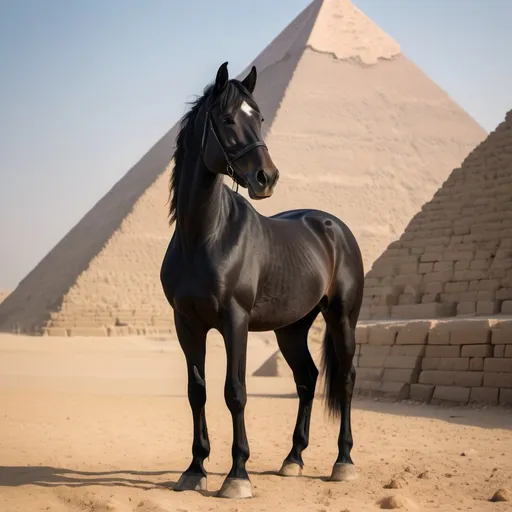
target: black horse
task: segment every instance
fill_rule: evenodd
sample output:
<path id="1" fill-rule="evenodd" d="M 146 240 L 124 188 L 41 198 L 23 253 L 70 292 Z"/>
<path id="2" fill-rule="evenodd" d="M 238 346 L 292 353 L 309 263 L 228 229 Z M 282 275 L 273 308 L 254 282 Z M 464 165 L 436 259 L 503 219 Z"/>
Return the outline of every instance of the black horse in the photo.
<path id="1" fill-rule="evenodd" d="M 246 468 L 249 452 L 244 416 L 246 401 L 246 355 L 248 331 L 275 331 L 280 349 L 293 373 L 299 399 L 299 406 L 292 447 L 279 472 L 283 476 L 301 475 L 303 465 L 302 452 L 308 446 L 310 419 L 318 372 L 307 345 L 308 332 L 318 313 L 322 313 L 327 324 L 323 345 L 323 367 L 325 371 L 327 408 L 335 416 L 342 416 L 338 444 L 339 451 L 330 480 L 347 481 L 357 477 L 350 453 L 353 445 L 350 414 L 355 375 L 353 360 L 355 349 L 355 329 L 361 305 L 364 279 L 363 265 L 359 247 L 349 228 L 335 216 L 319 210 L 294 210 L 267 217 L 260 215 L 245 198 L 229 189 L 223 182 L 225 174 L 247 189 L 252 200 L 271 196 L 279 174 L 261 137 L 262 115 L 252 95 L 258 75 L 254 66 L 243 81 L 228 78 L 227 61 L 218 70 L 215 83 L 209 86 L 184 117 L 177 138 L 171 182 L 170 223 L 175 222 L 175 230 L 161 266 L 161 281 L 165 295 L 173 309 L 176 331 L 187 361 L 188 377 L 188 395 L 193 417 L 192 462 L 177 484 L 176 490 L 206 490 L 206 473 L 203 463 L 210 450 L 205 414 L 206 393 L 205 380 L 206 336 L 211 328 L 217 329 L 224 338 L 227 356 L 225 399 L 233 424 L 232 467 L 217 495 L 232 498 L 252 497 L 252 491 Z"/>

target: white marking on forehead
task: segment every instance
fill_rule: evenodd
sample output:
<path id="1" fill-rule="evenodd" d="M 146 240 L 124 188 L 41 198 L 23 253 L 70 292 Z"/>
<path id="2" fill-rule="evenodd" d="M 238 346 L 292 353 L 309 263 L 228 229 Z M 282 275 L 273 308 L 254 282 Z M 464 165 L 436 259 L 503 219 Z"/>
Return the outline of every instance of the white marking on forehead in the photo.
<path id="1" fill-rule="evenodd" d="M 242 103 L 241 107 L 240 107 L 242 111 L 248 115 L 248 116 L 252 116 L 254 109 L 244 100 Z"/>

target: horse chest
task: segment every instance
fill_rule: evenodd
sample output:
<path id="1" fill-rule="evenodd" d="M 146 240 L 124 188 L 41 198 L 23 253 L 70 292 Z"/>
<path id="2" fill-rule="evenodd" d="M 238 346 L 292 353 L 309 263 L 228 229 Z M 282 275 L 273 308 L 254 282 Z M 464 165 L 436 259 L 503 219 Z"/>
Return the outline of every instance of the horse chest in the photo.
<path id="1" fill-rule="evenodd" d="M 176 311 L 190 318 L 199 319 L 205 322 L 214 323 L 218 315 L 219 309 L 219 288 L 214 275 L 205 274 L 205 272 L 198 273 L 192 269 L 189 271 L 183 269 L 178 273 L 174 273 L 172 279 L 167 283 L 166 294 L 171 305 Z"/>

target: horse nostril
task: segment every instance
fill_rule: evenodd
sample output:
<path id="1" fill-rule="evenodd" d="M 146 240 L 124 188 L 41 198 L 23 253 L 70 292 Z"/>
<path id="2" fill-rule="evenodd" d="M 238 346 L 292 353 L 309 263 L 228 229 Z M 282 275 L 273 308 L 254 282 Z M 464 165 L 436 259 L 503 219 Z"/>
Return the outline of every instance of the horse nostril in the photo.
<path id="1" fill-rule="evenodd" d="M 256 175 L 256 178 L 258 182 L 261 186 L 266 186 L 267 184 L 267 177 L 264 171 L 263 170 L 259 170 Z"/>

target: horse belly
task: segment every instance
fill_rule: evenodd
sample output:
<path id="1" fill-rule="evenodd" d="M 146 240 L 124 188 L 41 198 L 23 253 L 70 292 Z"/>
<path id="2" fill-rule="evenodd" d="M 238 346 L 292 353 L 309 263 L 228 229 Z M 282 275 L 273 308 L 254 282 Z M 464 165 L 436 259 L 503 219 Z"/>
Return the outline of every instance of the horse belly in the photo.
<path id="1" fill-rule="evenodd" d="M 250 313 L 249 326 L 249 330 L 254 331 L 266 331 L 278 329 L 296 322 L 311 312 L 314 308 L 318 306 L 324 295 L 324 288 L 319 282 L 313 283 L 309 286 L 298 286 L 294 289 L 279 295 L 267 296 L 260 298 Z"/>

